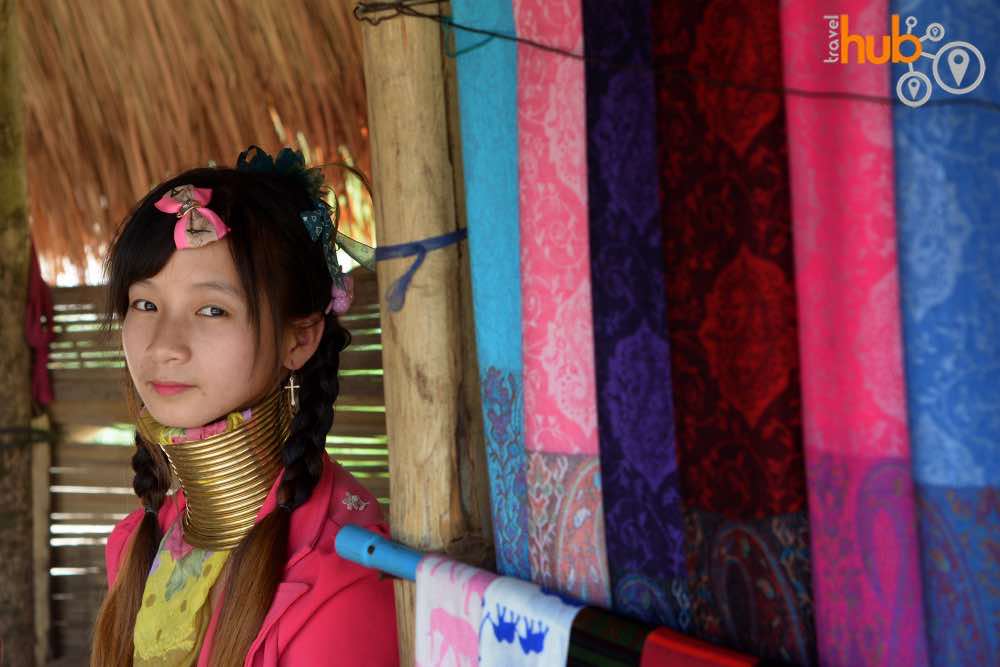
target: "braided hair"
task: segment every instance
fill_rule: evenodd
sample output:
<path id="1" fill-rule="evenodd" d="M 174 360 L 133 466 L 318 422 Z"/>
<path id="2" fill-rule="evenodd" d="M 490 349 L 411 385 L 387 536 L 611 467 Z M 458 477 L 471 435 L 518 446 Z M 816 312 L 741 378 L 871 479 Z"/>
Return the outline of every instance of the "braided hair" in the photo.
<path id="1" fill-rule="evenodd" d="M 311 241 L 297 214 L 310 207 L 309 193 L 296 179 L 276 174 L 247 173 L 229 169 L 195 169 L 174 177 L 153 189 L 125 219 L 110 248 L 105 265 L 108 277 L 108 328 L 115 317 L 123 320 L 129 307 L 128 288 L 135 282 L 158 274 L 175 250 L 172 240 L 173 219 L 154 210 L 153 203 L 174 186 L 187 183 L 213 188 L 212 206 L 232 231 L 227 237 L 245 294 L 267 294 L 271 313 L 261 313 L 260 299 L 250 298 L 250 317 L 260 342 L 261 318 L 270 315 L 278 349 L 280 332 L 293 320 L 323 312 L 330 295 L 331 281 L 321 247 Z M 322 474 L 326 438 L 334 419 L 333 405 L 339 392 L 340 353 L 350 344 L 350 335 L 332 312 L 324 315 L 323 335 L 315 352 L 299 370 L 299 408 L 281 452 L 284 474 L 278 492 L 280 506 L 257 523 L 231 553 L 219 580 L 226 586 L 210 663 L 224 667 L 242 665 L 280 582 L 286 561 L 291 514 L 309 499 Z M 166 457 L 157 445 L 144 441 L 137 432 L 132 465 L 134 472 L 133 489 L 146 510 L 124 553 L 120 572 L 97 615 L 90 665 L 131 665 L 134 649 L 132 636 L 148 573 L 162 537 L 156 516 L 169 490 L 172 478 Z M 134 418 L 138 413 L 135 387 L 126 379 L 128 401 Z"/>

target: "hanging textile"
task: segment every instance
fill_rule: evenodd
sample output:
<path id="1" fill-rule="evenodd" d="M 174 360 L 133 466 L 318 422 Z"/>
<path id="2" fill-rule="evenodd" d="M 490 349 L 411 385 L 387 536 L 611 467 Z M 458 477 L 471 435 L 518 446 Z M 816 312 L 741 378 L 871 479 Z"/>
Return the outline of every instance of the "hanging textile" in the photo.
<path id="1" fill-rule="evenodd" d="M 30 246 L 30 257 L 25 318 L 25 340 L 32 350 L 31 390 L 32 400 L 41 407 L 47 406 L 54 398 L 51 376 L 48 369 L 49 345 L 56 337 L 54 330 L 54 309 L 51 289 L 42 276 L 35 248 L 32 242 Z"/>
<path id="2" fill-rule="evenodd" d="M 686 630 L 690 620 L 683 538 L 684 528 L 676 464 L 670 370 L 656 149 L 656 91 L 651 65 L 650 0 L 583 0 L 585 56 L 590 262 L 602 489 L 606 520 L 607 552 L 615 609 L 658 625 Z"/>
<path id="3" fill-rule="evenodd" d="M 483 614 L 483 598 L 486 588 L 497 578 L 495 574 L 436 555 L 427 555 L 421 559 L 416 571 L 416 583 L 414 657 L 416 667 L 428 667 L 451 664 L 472 666 L 478 664 L 480 630 Z"/>
<path id="4" fill-rule="evenodd" d="M 922 37 L 936 21 L 943 29 L 943 39 L 923 41 L 924 49 L 934 58 L 922 58 L 915 68 L 924 78 L 912 74 L 899 86 L 917 99 L 929 92 L 928 104 L 915 108 L 899 104 L 893 108 L 897 214 L 909 423 L 917 491 L 929 656 L 933 665 L 965 667 L 1000 664 L 1000 590 L 997 585 L 1000 524 L 1000 260 L 1000 217 L 996 200 L 1000 162 L 1000 135 L 995 104 L 1000 98 L 1000 51 L 995 47 L 1000 28 L 1000 6 L 993 0 L 916 1 L 891 4 L 891 11 L 918 20 L 913 32 Z M 903 64 L 892 68 L 893 84 L 909 70 Z M 949 94 L 941 84 L 965 93 Z"/>
<path id="5" fill-rule="evenodd" d="M 595 605 L 609 606 L 610 596 L 605 546 L 594 376 L 594 348 L 588 238 L 586 136 L 583 62 L 520 43 L 518 47 L 518 124 L 520 193 L 522 330 L 528 503 L 530 510 L 530 551 L 533 580 Z M 582 53 L 582 21 L 579 0 L 514 0 L 514 14 L 518 36 L 571 51 Z"/>
<path id="6" fill-rule="evenodd" d="M 808 477 L 811 546 L 818 652 L 821 663 L 829 667 L 926 665 L 926 653 L 914 499 L 903 380 L 892 175 L 891 112 L 889 106 L 851 98 L 822 98 L 786 93 L 801 361 L 803 430 Z M 834 6 L 821 0 L 782 4 L 784 83 L 790 90 L 837 91 L 883 98 L 890 96 L 889 65 L 825 63 L 815 46 L 827 43 L 829 29 L 840 30 L 840 14 L 847 14 L 851 33 L 884 35 L 889 24 L 888 1 L 848 0 Z M 823 16 L 835 16 L 833 27 Z"/>
<path id="7" fill-rule="evenodd" d="M 784 114 L 780 88 L 782 78 L 778 3 L 754 0 L 696 3 L 673 0 L 655 4 L 653 25 L 658 97 L 658 119 L 669 332 L 679 465 L 688 530 L 686 538 L 695 636 L 753 654 L 801 664 L 815 664 L 804 468 L 802 446 L 796 312 Z"/>
<path id="8" fill-rule="evenodd" d="M 489 584 L 484 593 L 482 622 L 479 647 L 479 664 L 483 667 L 509 667 L 515 665 L 527 667 L 564 667 L 567 662 L 571 630 L 574 618 L 582 607 L 575 602 L 562 599 L 558 594 L 547 591 L 535 584 L 508 577 L 501 577 Z"/>
<path id="9" fill-rule="evenodd" d="M 519 200 L 516 90 L 517 48 L 512 42 L 487 38 L 473 33 L 455 31 L 463 164 L 478 361 L 498 573 L 525 579 L 531 579 L 528 538 L 529 526 L 526 479 L 527 462 L 524 445 L 521 321 Z M 452 4 L 455 21 L 507 34 L 515 33 L 511 0 L 455 0 Z"/>

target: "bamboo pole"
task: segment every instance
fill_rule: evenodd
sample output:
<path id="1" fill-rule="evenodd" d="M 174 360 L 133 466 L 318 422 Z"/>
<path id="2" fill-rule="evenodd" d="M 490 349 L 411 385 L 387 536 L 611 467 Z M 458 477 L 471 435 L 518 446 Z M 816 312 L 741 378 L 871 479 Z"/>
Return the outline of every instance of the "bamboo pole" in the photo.
<path id="1" fill-rule="evenodd" d="M 0 376 L 3 380 L 0 396 L 0 427 L 27 429 L 31 415 L 29 369 L 29 351 L 23 338 L 29 261 L 29 238 L 26 214 L 26 184 L 23 142 L 22 93 L 20 81 L 18 7 L 16 0 L 0 0 Z M 32 580 L 31 446 L 22 438 L 0 437 L 0 650 L 5 665 L 34 665 L 35 642 Z"/>
<path id="2" fill-rule="evenodd" d="M 402 311 L 390 312 L 383 297 L 381 305 L 385 401 L 389 450 L 391 522 L 394 539 L 426 551 L 445 551 L 468 562 L 488 565 L 492 548 L 474 343 L 464 244 L 431 252 L 412 280 Z M 402 17 L 363 27 L 363 51 L 370 131 L 377 243 L 382 246 L 411 242 L 452 232 L 458 227 L 453 159 L 457 152 L 449 128 L 447 94 L 447 67 L 443 59 L 440 27 L 432 21 Z M 411 583 L 397 582 L 396 593 L 401 665 L 413 665 L 414 589 Z M 408 269 L 414 258 L 380 261 L 377 272 L 381 294 Z"/>
<path id="3" fill-rule="evenodd" d="M 49 570 L 51 562 L 49 544 L 49 519 L 51 511 L 50 477 L 51 457 L 51 443 L 45 440 L 35 441 L 31 448 L 31 495 L 33 531 L 33 563 L 34 589 L 33 596 L 35 631 L 34 656 L 36 665 L 45 665 L 48 659 L 51 623 L 50 584 Z M 47 413 L 44 412 L 31 420 L 32 428 L 42 431 L 50 431 L 51 422 Z"/>

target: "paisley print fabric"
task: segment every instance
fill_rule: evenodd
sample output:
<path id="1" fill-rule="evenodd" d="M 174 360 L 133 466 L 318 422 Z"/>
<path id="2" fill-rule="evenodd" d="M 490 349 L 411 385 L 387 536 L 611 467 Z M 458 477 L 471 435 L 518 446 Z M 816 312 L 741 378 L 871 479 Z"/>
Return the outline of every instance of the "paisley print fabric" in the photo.
<path id="1" fill-rule="evenodd" d="M 655 59 L 659 102 L 658 117 L 668 318 L 680 469 L 685 501 L 692 506 L 735 518 L 757 518 L 805 509 L 805 482 L 802 447 L 796 313 L 784 115 L 780 98 L 699 82 L 717 79 L 780 87 L 781 61 L 777 6 L 771 3 L 719 1 L 704 3 L 664 2 L 654 8 Z"/>
<path id="2" fill-rule="evenodd" d="M 525 474 L 527 469 L 524 440 L 520 291 L 510 286 L 520 284 L 520 251 L 517 116 L 517 46 L 501 39 L 482 44 L 481 36 L 458 31 L 455 36 L 458 53 L 457 68 L 466 205 L 477 348 L 498 571 L 502 574 L 530 580 Z M 457 22 L 513 34 L 515 26 L 510 0 L 455 0 L 452 7 Z"/>
<path id="3" fill-rule="evenodd" d="M 896 198 L 908 411 L 917 492 L 929 656 L 932 665 L 968 666 L 1000 663 L 1000 594 L 996 574 L 1000 566 L 1000 514 L 997 503 L 1000 484 L 1000 298 L 1000 221 L 996 201 L 1000 177 L 1000 131 L 996 111 L 983 103 L 1000 99 L 999 51 L 994 47 L 1000 24 L 1000 6 L 988 0 L 909 1 L 891 3 L 890 12 L 917 17 L 916 33 L 922 34 L 932 20 L 945 27 L 942 42 L 925 42 L 928 51 L 941 54 L 940 78 L 953 87 L 958 83 L 947 65 L 960 49 L 969 58 L 962 76 L 967 85 L 983 74 L 979 87 L 960 96 L 948 94 L 934 83 L 930 103 L 915 110 L 901 105 L 893 108 Z M 922 59 L 918 70 L 935 80 L 930 59 Z M 986 68 L 983 72 L 969 45 L 984 55 Z M 907 71 L 906 66 L 892 66 L 893 82 Z"/>
<path id="4" fill-rule="evenodd" d="M 518 121 L 521 251 L 521 277 L 525 447 L 529 457 L 527 482 L 530 513 L 530 552 L 534 580 L 595 605 L 610 606 L 598 445 L 588 221 L 586 132 L 583 63 L 523 44 L 518 45 Z M 513 5 L 517 36 L 581 53 L 583 39 L 580 0 L 516 0 Z M 551 489 L 549 494 L 540 493 L 542 487 Z"/>
<path id="5" fill-rule="evenodd" d="M 759 94 L 759 88 L 780 88 L 782 79 L 778 3 L 737 0 L 698 3 L 658 2 L 653 9 L 654 60 L 658 97 L 658 137 L 667 314 L 680 481 L 687 522 L 686 544 L 693 634 L 752 654 L 803 664 L 816 663 L 802 430 L 797 308 L 784 103 L 780 95 Z"/>
<path id="6" fill-rule="evenodd" d="M 685 582 L 682 511 L 675 450 L 672 395 L 657 174 L 655 82 L 651 68 L 650 2 L 583 0 L 584 28 L 586 46 L 589 232 L 598 416 L 608 559 L 615 607 L 653 623 L 679 623 L 678 606 L 657 602 L 671 599 L 672 586 Z M 642 596 L 634 585 L 638 576 L 644 583 Z M 621 63 L 633 63 L 642 67 L 622 67 Z"/>
<path id="7" fill-rule="evenodd" d="M 822 99 L 785 93 L 801 359 L 802 405 L 808 484 L 818 652 L 821 663 L 830 667 L 926 665 L 926 656 L 915 503 L 906 417 L 895 227 L 891 112 L 887 106 L 856 99 Z M 832 66 L 816 54 L 816 45 L 826 43 L 828 23 L 820 19 L 831 7 L 819 0 L 783 4 L 781 9 L 784 83 L 794 90 L 837 90 L 882 97 L 890 96 L 888 65 L 856 64 Z M 847 14 L 852 34 L 882 34 L 889 21 L 888 2 L 852 0 L 837 7 L 836 14 Z"/>
<path id="8" fill-rule="evenodd" d="M 712 642 L 762 657 L 803 665 L 815 663 L 811 592 L 809 586 L 808 520 L 804 512 L 753 521 L 734 521 L 716 514 L 693 510 L 688 514 L 692 570 L 692 587 L 695 591 L 693 609 L 696 635 Z"/>

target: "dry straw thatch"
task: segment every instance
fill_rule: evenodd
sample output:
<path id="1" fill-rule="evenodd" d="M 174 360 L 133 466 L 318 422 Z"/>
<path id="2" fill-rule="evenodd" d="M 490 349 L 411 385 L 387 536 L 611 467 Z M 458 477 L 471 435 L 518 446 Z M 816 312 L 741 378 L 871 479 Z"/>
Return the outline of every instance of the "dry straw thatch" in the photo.
<path id="1" fill-rule="evenodd" d="M 360 34 L 348 0 L 35 0 L 21 4 L 25 120 L 30 215 L 33 237 L 44 264 L 84 270 L 88 255 L 98 255 L 132 204 L 156 182 L 182 169 L 210 163 L 232 165 L 239 151 L 255 142 L 271 152 L 287 142 L 302 146 L 313 163 L 339 159 L 346 149 L 366 173 L 369 165 Z M 330 169 L 327 178 L 343 178 Z"/>

